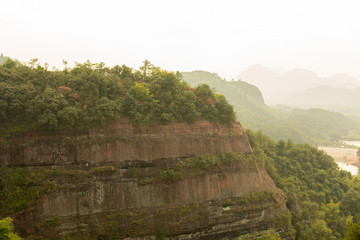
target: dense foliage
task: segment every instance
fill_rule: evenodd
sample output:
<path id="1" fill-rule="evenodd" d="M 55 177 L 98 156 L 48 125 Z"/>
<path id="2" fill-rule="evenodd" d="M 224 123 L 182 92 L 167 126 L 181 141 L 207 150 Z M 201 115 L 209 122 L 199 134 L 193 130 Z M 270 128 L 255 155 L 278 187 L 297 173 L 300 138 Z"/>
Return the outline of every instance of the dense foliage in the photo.
<path id="1" fill-rule="evenodd" d="M 237 117 L 244 127 L 254 131 L 261 130 L 272 138 L 277 140 L 284 139 L 290 139 L 298 143 L 308 143 L 327 144 L 339 139 L 343 136 L 345 136 L 350 132 L 360 127 L 359 123 L 341 114 L 318 109 L 313 109 L 305 110 L 282 106 L 270 107 L 265 104 L 261 93 L 257 87 L 242 81 L 226 81 L 222 79 L 216 74 L 203 71 L 195 71 L 183 73 L 183 79 L 192 86 L 199 84 L 207 84 L 211 87 L 215 88 L 217 92 L 224 94 L 230 104 L 234 105 Z"/>
<path id="2" fill-rule="evenodd" d="M 47 192 L 53 187 L 53 183 L 50 181 L 48 181 L 49 177 L 49 171 L 40 170 L 34 169 L 35 170 L 24 168 L 0 167 L 0 216 L 9 215 L 17 211 L 29 208 L 29 207 L 34 205 L 39 195 L 43 193 Z"/>
<path id="3" fill-rule="evenodd" d="M 124 65 L 108 68 L 103 63 L 93 64 L 89 62 L 78 64 L 72 69 L 66 68 L 62 71 L 50 71 L 36 63 L 36 58 L 26 65 L 9 59 L 0 66 L 0 130 L 13 132 L 32 129 L 39 130 L 80 129 L 95 126 L 104 125 L 110 120 L 123 116 L 138 124 L 147 123 L 156 121 L 165 124 L 174 121 L 181 121 L 192 122 L 199 119 L 205 119 L 217 123 L 223 123 L 228 124 L 236 120 L 233 108 L 221 94 L 215 94 L 206 83 L 193 88 L 181 80 L 181 74 L 162 70 L 145 61 L 143 67 L 136 71 Z"/>
<path id="4" fill-rule="evenodd" d="M 331 157 L 311 146 L 307 144 L 295 144 L 291 141 L 281 141 L 276 142 L 260 132 L 254 133 L 248 130 L 247 132 L 252 146 L 257 155 L 265 159 L 265 165 L 268 172 L 274 180 L 276 184 L 284 193 L 287 199 L 287 206 L 292 212 L 292 224 L 296 231 L 296 239 L 302 240 L 315 239 L 341 239 L 346 236 L 348 223 L 353 230 L 357 225 L 352 224 L 353 216 L 360 215 L 360 181 L 359 177 L 354 177 L 348 172 L 339 169 Z"/>
<path id="5" fill-rule="evenodd" d="M 0 239 L 5 240 L 22 240 L 21 236 L 20 238 L 15 232 L 14 234 L 14 228 L 13 221 L 10 217 L 6 217 L 8 218 L 0 219 Z"/>

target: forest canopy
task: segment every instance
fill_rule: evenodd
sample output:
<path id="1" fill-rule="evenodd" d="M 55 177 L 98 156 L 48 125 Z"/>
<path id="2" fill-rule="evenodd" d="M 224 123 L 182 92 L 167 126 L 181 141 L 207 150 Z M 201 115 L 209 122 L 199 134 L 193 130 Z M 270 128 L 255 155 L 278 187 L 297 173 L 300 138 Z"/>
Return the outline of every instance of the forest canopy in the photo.
<path id="1" fill-rule="evenodd" d="M 103 126 L 109 121 L 121 117 L 126 117 L 136 124 L 143 124 L 154 122 L 165 124 L 175 121 L 187 122 L 191 123 L 197 120 L 204 119 L 216 123 L 230 124 L 236 120 L 233 108 L 222 94 L 215 94 L 207 84 L 201 84 L 193 88 L 183 81 L 180 72 L 170 72 L 153 66 L 149 61 L 145 60 L 143 65 L 138 71 L 124 65 L 111 67 L 106 67 L 104 63 L 77 63 L 74 68 L 67 68 L 66 61 L 64 70 L 57 70 L 51 71 L 37 63 L 37 59 L 31 60 L 29 64 L 23 64 L 8 58 L 0 67 L 0 130 L 6 132 L 14 132 L 30 130 L 45 130 L 84 129 L 96 126 Z"/>
<path id="2" fill-rule="evenodd" d="M 286 141 L 280 140 L 276 142 L 266 135 L 259 131 L 254 133 L 248 129 L 246 132 L 249 138 L 252 148 L 258 159 L 263 159 L 265 163 L 265 168 L 279 189 L 281 189 L 287 200 L 286 206 L 291 212 L 291 223 L 294 228 L 296 239 L 301 240 L 317 239 L 321 240 L 352 239 L 359 239 L 351 236 L 360 236 L 360 225 L 358 221 L 360 213 L 360 181 L 359 177 L 352 176 L 349 172 L 339 169 L 332 158 L 316 148 L 307 144 L 295 144 L 290 140 Z"/>

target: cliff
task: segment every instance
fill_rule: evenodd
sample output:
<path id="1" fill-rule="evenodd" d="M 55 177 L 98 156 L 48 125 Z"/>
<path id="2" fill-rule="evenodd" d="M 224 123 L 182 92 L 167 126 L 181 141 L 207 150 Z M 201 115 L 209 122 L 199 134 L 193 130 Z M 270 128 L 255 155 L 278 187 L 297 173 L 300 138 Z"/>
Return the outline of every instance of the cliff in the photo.
<path id="1" fill-rule="evenodd" d="M 29 238 L 44 237 L 55 239 L 61 236 L 75 236 L 82 239 L 160 239 L 164 236 L 174 239 L 232 239 L 248 233 L 259 232 L 272 228 L 285 236 L 290 227 L 288 213 L 286 209 L 285 200 L 252 151 L 247 137 L 240 125 L 235 124 L 231 126 L 217 125 L 204 121 L 199 121 L 193 124 L 173 123 L 165 126 L 161 125 L 135 126 L 125 120 L 115 121 L 103 128 L 93 129 L 85 132 L 31 133 L 1 138 L 0 166 L 19 167 L 33 171 L 38 170 L 44 177 L 43 190 L 33 206 L 11 213 L 22 235 Z"/>
<path id="2" fill-rule="evenodd" d="M 237 153 L 251 153 L 252 151 L 246 135 L 243 130 L 239 125 L 234 125 L 230 127 L 223 125 L 215 125 L 205 121 L 199 121 L 193 124 L 181 123 L 174 123 L 167 125 L 151 125 L 139 127 L 133 126 L 129 121 L 123 120 L 111 122 L 106 128 L 99 128 L 80 133 L 68 132 L 63 132 L 55 135 L 51 132 L 45 133 L 28 133 L 24 135 L 14 136 L 9 139 L 2 138 L 3 146 L 1 150 L 0 162 L 0 166 L 16 166 L 73 165 L 77 167 L 86 164 L 87 166 L 92 165 L 113 164 L 117 166 L 131 164 L 135 161 L 149 162 L 159 159 L 165 159 L 178 158 L 198 155 L 207 153 L 212 154 L 222 151 L 225 152 L 231 151 Z"/>

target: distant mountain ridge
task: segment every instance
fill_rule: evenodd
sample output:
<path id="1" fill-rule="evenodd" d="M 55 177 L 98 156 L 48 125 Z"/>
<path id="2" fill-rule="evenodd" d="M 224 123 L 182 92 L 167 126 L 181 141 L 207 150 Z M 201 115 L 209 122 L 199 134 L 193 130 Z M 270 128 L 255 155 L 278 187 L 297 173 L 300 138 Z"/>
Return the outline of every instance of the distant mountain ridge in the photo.
<path id="1" fill-rule="evenodd" d="M 323 85 L 318 87 L 312 88 L 307 89 L 299 93 L 292 94 L 287 96 L 283 97 L 282 101 L 288 105 L 295 106 L 300 106 L 304 108 L 316 107 L 330 110 L 340 112 L 344 114 L 353 115 L 360 115 L 360 88 L 350 89 L 343 87 L 332 87 Z"/>
<path id="2" fill-rule="evenodd" d="M 356 78 L 344 73 L 339 73 L 329 77 L 319 77 L 315 72 L 305 69 L 298 68 L 288 71 L 283 74 L 278 73 L 276 70 L 260 65 L 254 65 L 239 74 L 239 78 L 243 81 L 253 84 L 259 88 L 263 94 L 266 102 L 272 104 L 287 104 L 288 96 L 294 94 L 298 94 L 311 88 L 316 88 L 322 86 L 326 86 L 332 88 L 343 88 L 354 89 L 360 87 L 360 81 Z M 295 105 L 299 107 L 299 104 Z"/>

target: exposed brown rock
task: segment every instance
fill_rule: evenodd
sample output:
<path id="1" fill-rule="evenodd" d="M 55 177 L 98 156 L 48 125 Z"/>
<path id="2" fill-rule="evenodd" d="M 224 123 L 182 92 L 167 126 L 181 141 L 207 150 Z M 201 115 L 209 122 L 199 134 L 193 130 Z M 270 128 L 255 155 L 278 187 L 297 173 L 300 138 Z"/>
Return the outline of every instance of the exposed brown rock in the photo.
<path id="1" fill-rule="evenodd" d="M 181 178 L 165 179 L 161 175 L 165 170 L 177 169 L 179 160 L 187 157 L 205 154 L 215 154 L 221 152 L 232 152 L 246 155 L 253 155 L 247 136 L 240 125 L 235 124 L 231 126 L 217 125 L 204 121 L 200 121 L 193 124 L 175 123 L 166 126 L 156 125 L 136 127 L 125 120 L 118 120 L 103 128 L 93 129 L 85 133 L 63 132 L 55 134 L 45 133 L 26 134 L 2 139 L 9 143 L 1 149 L 0 165 L 30 167 L 63 169 L 53 180 L 55 187 L 51 192 L 40 196 L 34 208 L 14 215 L 16 226 L 20 229 L 23 236 L 32 238 L 43 237 L 55 239 L 62 235 L 76 236 L 82 239 L 153 239 L 162 234 L 172 239 L 232 239 L 247 233 L 258 232 L 271 228 L 285 233 L 290 227 L 288 221 L 280 221 L 287 213 L 285 200 L 266 171 L 261 167 L 244 168 L 240 162 L 231 162 L 197 173 L 185 169 Z M 65 169 L 78 169 L 86 174 L 76 176 L 68 176 Z M 98 166 L 109 166 L 102 169 Z"/>
<path id="2" fill-rule="evenodd" d="M 185 157 L 208 153 L 213 154 L 221 151 L 226 152 L 231 151 L 237 153 L 248 153 L 252 152 L 251 148 L 246 135 L 240 125 L 234 124 L 230 126 L 212 124 L 206 121 L 199 121 L 193 124 L 181 123 L 174 123 L 167 125 L 152 125 L 137 127 L 125 120 L 120 120 L 113 122 L 104 128 L 97 128 L 85 133 L 72 132 L 74 133 L 64 132 L 55 134 L 35 133 L 30 133 L 19 136 L 15 136 L 10 139 L 2 138 L 9 143 L 6 148 L 2 148 L 0 154 L 0 166 L 31 166 L 54 165 L 72 165 L 87 164 L 94 165 L 113 164 L 120 166 L 126 163 L 126 161 L 151 161 L 157 159 L 161 159 Z"/>

